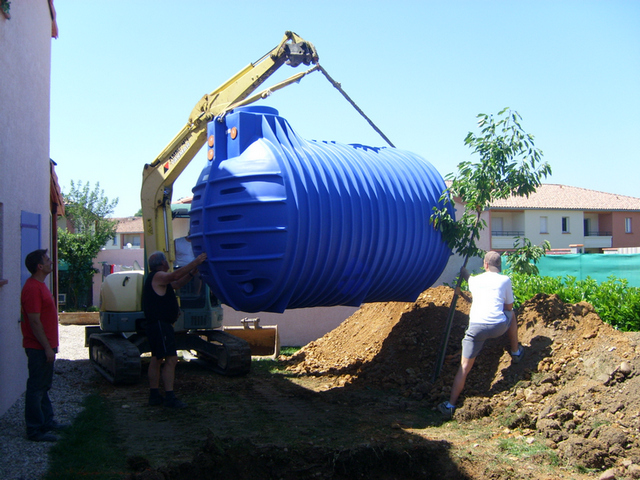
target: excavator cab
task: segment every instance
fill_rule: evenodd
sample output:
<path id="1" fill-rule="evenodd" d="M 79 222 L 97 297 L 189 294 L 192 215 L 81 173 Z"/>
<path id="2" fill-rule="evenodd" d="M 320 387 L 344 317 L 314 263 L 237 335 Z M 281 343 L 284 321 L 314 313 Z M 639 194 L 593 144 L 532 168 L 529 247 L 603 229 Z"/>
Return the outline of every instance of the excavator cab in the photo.
<path id="1" fill-rule="evenodd" d="M 221 303 L 201 277 L 197 275 L 176 292 L 180 305 L 181 315 L 175 326 L 175 331 L 185 331 L 197 329 L 212 329 L 221 328 L 223 315 Z M 172 215 L 174 231 L 183 231 L 183 236 L 177 236 L 175 249 L 177 253 L 181 249 L 180 244 L 187 250 L 188 255 L 192 256 L 188 240 L 189 204 L 172 205 Z M 174 268 L 180 267 L 180 255 L 177 254 Z"/>
<path id="2" fill-rule="evenodd" d="M 243 318 L 240 326 L 222 326 L 223 320 L 222 304 L 206 283 L 197 274 L 194 278 L 176 292 L 179 299 L 182 314 L 176 325 L 176 330 L 218 328 L 222 327 L 223 332 L 230 334 L 247 342 L 251 350 L 251 356 L 267 357 L 276 358 L 281 350 L 277 325 L 260 325 L 260 318 Z M 190 219 L 190 204 L 172 206 L 172 215 L 174 231 L 185 231 L 189 226 L 180 223 Z M 175 245 L 176 259 L 180 258 L 179 251 L 181 247 L 178 240 Z M 188 250 L 190 245 L 183 240 L 182 244 Z M 189 233 L 188 231 L 186 236 L 177 238 L 186 239 Z M 179 262 L 174 267 L 180 267 Z"/>

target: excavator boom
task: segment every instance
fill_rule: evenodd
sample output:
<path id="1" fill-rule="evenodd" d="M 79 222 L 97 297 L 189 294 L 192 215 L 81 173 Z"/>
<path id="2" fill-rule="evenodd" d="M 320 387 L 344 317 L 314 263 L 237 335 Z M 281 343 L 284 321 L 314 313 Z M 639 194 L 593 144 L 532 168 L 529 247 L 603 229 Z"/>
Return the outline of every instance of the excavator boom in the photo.
<path id="1" fill-rule="evenodd" d="M 250 64 L 212 92 L 203 96 L 193 109 L 185 125 L 165 148 L 156 159 L 144 166 L 141 199 L 144 227 L 145 248 L 147 252 L 159 250 L 164 252 L 170 265 L 174 266 L 175 248 L 173 240 L 171 203 L 173 184 L 207 141 L 207 124 L 216 118 L 224 118 L 227 112 L 241 105 L 249 104 L 299 79 L 317 68 L 318 56 L 313 45 L 292 32 L 286 32 L 281 42 L 256 62 Z M 140 355 L 150 350 L 142 325 L 144 314 L 138 302 L 142 294 L 143 272 L 128 272 L 122 276 L 110 275 L 111 281 L 103 283 L 101 294 L 102 301 L 100 327 L 86 327 L 86 345 L 89 349 L 90 359 L 98 371 L 112 383 L 136 383 L 140 377 Z M 195 295 L 186 290 L 189 284 L 179 291 L 182 314 L 176 325 L 181 324 L 176 336 L 176 349 L 192 351 L 208 362 L 216 372 L 227 375 L 245 375 L 250 370 L 252 350 L 250 344 L 240 336 L 217 329 L 222 323 L 222 310 L 219 300 L 209 294 L 208 287 Z M 284 64 L 296 67 L 302 64 L 315 66 L 280 83 L 263 93 L 251 96 L 253 92 Z M 255 329 L 248 332 L 259 336 L 265 332 L 271 334 L 268 328 Z M 278 343 L 272 340 L 277 356 Z"/>
<path id="2" fill-rule="evenodd" d="M 294 33 L 287 30 L 280 44 L 254 63 L 250 64 L 209 94 L 204 95 L 193 109 L 186 124 L 154 161 L 144 166 L 141 196 L 141 202 L 144 224 L 145 247 L 148 251 L 163 250 L 171 266 L 175 257 L 171 219 L 171 204 L 173 184 L 206 142 L 207 123 L 217 117 L 223 116 L 230 110 L 242 103 L 246 104 L 258 100 L 260 96 L 246 99 L 277 70 L 284 64 L 293 66 L 317 64 L 318 56 L 314 46 Z"/>

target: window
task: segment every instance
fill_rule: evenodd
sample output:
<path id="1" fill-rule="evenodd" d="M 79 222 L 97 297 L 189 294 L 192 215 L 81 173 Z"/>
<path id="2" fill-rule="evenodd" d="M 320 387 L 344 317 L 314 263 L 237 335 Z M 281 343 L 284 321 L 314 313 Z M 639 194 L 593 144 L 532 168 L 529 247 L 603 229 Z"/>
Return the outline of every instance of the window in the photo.
<path id="1" fill-rule="evenodd" d="M 631 217 L 626 217 L 625 220 L 625 233 L 632 233 L 632 221 Z"/>
<path id="2" fill-rule="evenodd" d="M 123 234 L 122 248 L 140 248 L 141 244 L 140 239 L 140 235 L 138 234 Z M 128 246 L 130 243 L 131 247 Z"/>
<path id="3" fill-rule="evenodd" d="M 546 216 L 541 216 L 540 219 L 540 233 L 542 234 L 546 234 L 548 233 L 547 218 Z"/>
<path id="4" fill-rule="evenodd" d="M 570 217 L 562 217 L 562 233 L 570 233 L 569 218 Z"/>

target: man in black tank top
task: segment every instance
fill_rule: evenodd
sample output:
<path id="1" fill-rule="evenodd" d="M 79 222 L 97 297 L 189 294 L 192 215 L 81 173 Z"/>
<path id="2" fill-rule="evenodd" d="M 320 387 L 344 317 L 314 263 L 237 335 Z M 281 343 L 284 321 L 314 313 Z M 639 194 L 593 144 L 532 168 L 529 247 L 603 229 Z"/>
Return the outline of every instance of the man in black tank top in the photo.
<path id="1" fill-rule="evenodd" d="M 158 251 L 150 255 L 148 262 L 150 272 L 145 280 L 143 291 L 143 308 L 145 315 L 145 328 L 152 354 L 148 372 L 150 387 L 149 405 L 164 405 L 170 408 L 183 408 L 187 406 L 175 397 L 174 390 L 175 367 L 178 360 L 173 325 L 177 320 L 180 313 L 175 291 L 190 281 L 197 272 L 196 267 L 206 260 L 206 253 L 202 254 L 185 266 L 169 272 L 169 265 L 163 252 Z M 165 392 L 165 399 L 161 396 L 159 389 L 160 377 L 163 381 Z"/>

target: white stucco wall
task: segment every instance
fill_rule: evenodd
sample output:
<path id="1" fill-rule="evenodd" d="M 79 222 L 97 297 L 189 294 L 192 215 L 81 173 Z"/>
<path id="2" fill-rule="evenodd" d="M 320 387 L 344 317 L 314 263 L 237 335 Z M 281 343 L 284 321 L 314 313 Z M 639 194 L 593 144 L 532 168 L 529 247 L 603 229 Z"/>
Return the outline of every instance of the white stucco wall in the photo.
<path id="1" fill-rule="evenodd" d="M 319 338 L 333 329 L 358 310 L 358 308 L 341 306 L 335 307 L 323 307 L 287 310 L 283 314 L 265 312 L 253 313 L 239 312 L 225 305 L 223 309 L 223 326 L 240 326 L 242 318 L 259 318 L 261 326 L 277 325 L 281 346 L 303 346 L 310 342 Z"/>
<path id="2" fill-rule="evenodd" d="M 538 245 L 546 240 L 550 242 L 552 248 L 566 248 L 572 244 L 583 243 L 584 239 L 583 222 L 583 212 L 574 210 L 525 210 L 525 237 L 529 238 L 533 244 Z M 548 233 L 544 234 L 540 233 L 540 216 L 546 216 Z M 569 217 L 569 233 L 562 233 L 562 217 Z"/>
<path id="3" fill-rule="evenodd" d="M 21 210 L 41 214 L 41 248 L 51 248 L 50 203 L 49 124 L 51 37 L 51 19 L 48 4 L 43 0 L 21 0 L 11 2 L 10 21 L 0 15 L 0 240 L 2 246 L 0 256 L 0 277 L 8 281 L 0 290 L 0 415 L 4 413 L 25 390 L 27 374 L 26 357 L 23 349 L 20 329 L 21 253 Z"/>

